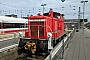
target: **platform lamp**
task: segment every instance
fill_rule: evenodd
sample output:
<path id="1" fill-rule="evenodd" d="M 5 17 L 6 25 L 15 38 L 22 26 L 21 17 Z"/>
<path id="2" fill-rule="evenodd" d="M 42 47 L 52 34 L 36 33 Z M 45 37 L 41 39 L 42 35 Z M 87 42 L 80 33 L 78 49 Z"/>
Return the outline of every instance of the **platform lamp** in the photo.
<path id="1" fill-rule="evenodd" d="M 46 4 L 41 4 L 42 7 L 43 5 L 43 14 L 44 12 L 44 8 L 45 10 L 44 6 L 48 5 Z"/>
<path id="2" fill-rule="evenodd" d="M 83 6 L 83 23 L 82 21 L 83 27 L 83 34 L 84 32 L 84 14 L 85 8 L 85 2 L 88 2 L 88 0 L 84 0 L 80 2 L 83 3 L 84 3 Z"/>
<path id="3" fill-rule="evenodd" d="M 80 2 L 83 3 L 84 3 L 83 6 L 83 22 L 82 22 L 84 25 L 84 14 L 85 8 L 85 2 L 88 2 L 88 0 L 84 0 Z"/>

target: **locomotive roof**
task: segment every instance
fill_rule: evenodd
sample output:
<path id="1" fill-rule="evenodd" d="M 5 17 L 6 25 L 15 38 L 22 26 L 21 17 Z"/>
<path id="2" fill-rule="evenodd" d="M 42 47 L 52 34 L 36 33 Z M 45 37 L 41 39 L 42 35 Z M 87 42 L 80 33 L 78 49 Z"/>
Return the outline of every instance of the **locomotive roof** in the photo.
<path id="1" fill-rule="evenodd" d="M 42 14 L 44 15 L 48 14 L 49 16 L 49 12 L 47 13 Z M 59 15 L 61 14 L 57 12 L 52 12 L 58 14 Z"/>
<path id="2" fill-rule="evenodd" d="M 53 12 L 53 14 L 61 15 L 64 16 L 64 14 L 60 14 L 59 12 L 55 12 L 52 10 L 49 11 L 49 12 L 42 14 L 45 16 L 49 15 L 50 12 Z"/>

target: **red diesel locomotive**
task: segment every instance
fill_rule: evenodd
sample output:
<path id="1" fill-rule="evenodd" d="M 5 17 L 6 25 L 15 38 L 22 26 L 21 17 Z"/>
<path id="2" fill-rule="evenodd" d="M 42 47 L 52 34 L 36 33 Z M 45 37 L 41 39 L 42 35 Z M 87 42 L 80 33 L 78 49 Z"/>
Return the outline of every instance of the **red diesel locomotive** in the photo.
<path id="1" fill-rule="evenodd" d="M 36 16 L 29 16 L 28 19 L 28 30 L 25 31 L 25 36 L 21 38 L 20 37 L 19 46 L 19 50 L 26 53 L 27 52 L 33 54 L 43 52 L 47 52 L 54 48 L 55 45 L 59 42 L 61 38 L 64 34 L 64 24 L 63 17 L 64 15 L 57 12 L 53 12 L 53 10 L 51 10 L 47 13 L 42 14 L 44 15 L 40 15 L 40 13 Z"/>

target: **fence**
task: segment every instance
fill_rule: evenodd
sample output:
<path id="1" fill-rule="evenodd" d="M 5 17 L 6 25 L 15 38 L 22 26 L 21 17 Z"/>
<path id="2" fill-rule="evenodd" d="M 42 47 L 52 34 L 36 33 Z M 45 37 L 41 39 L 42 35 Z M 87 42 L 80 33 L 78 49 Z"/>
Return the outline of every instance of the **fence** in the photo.
<path id="1" fill-rule="evenodd" d="M 64 39 L 60 42 L 52 49 L 50 53 L 44 60 L 57 60 L 61 59 L 62 60 L 64 57 L 64 51 L 66 47 L 67 49 L 69 44 L 71 41 L 72 36 L 73 37 L 75 30 L 74 28 L 69 34 L 68 33 L 66 37 L 64 37 Z"/>

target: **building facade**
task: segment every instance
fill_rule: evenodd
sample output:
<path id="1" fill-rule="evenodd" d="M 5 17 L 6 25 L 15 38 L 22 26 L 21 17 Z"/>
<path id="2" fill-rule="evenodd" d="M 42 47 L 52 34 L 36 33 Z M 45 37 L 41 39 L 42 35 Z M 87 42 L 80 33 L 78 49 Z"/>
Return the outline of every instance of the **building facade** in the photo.
<path id="1" fill-rule="evenodd" d="M 66 28 L 77 28 L 77 30 L 80 25 L 81 24 L 79 19 L 64 19 L 64 25 L 68 27 Z"/>

